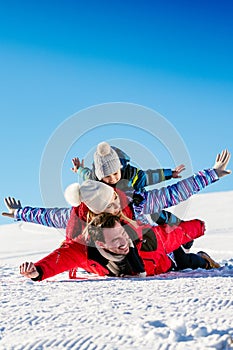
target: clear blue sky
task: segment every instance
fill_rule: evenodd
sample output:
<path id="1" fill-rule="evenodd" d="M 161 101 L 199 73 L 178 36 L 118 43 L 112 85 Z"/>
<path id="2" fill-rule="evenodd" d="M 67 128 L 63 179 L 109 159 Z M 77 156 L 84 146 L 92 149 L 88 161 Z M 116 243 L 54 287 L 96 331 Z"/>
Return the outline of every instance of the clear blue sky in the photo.
<path id="1" fill-rule="evenodd" d="M 190 155 L 195 171 L 212 165 L 216 153 L 226 147 L 233 153 L 233 31 L 233 1 L 195 1 L 136 1 L 78 1 L 74 0 L 64 1 L 10 1 L 0 4 L 0 66 L 1 164 L 1 211 L 4 210 L 3 197 L 10 195 L 20 198 L 24 205 L 42 206 L 39 181 L 41 159 L 45 146 L 56 128 L 70 116 L 81 110 L 97 104 L 113 102 L 124 102 L 138 104 L 157 111 L 171 123 L 182 137 Z M 75 155 L 84 156 L 84 152 L 93 148 L 93 142 L 114 137 L 105 130 L 100 135 L 87 137 L 85 145 L 76 142 Z M 209 187 L 207 191 L 227 191 L 233 189 L 233 177 L 230 176 Z M 172 167 L 171 161 L 160 155 L 159 151 L 155 148 L 156 155 L 163 167 Z M 125 133 L 116 127 L 114 136 L 119 139 Z M 69 164 L 66 160 L 67 170 L 62 169 L 64 181 L 69 170 Z M 7 219 L 1 218 L 1 223 L 10 223 Z M 229 167 L 233 169 L 232 159 Z M 48 183 L 54 180 L 48 177 Z"/>

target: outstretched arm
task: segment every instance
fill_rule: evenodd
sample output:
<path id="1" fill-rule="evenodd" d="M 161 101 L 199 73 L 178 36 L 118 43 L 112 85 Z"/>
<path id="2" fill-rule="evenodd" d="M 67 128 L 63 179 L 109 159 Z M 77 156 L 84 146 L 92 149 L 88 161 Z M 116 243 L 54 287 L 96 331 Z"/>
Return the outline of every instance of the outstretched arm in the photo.
<path id="1" fill-rule="evenodd" d="M 25 207 L 23 208 L 18 210 L 15 215 L 15 219 L 18 221 L 23 221 L 30 222 L 43 225 L 45 226 L 59 228 L 66 228 L 68 221 L 70 217 L 71 208 L 39 208 Z"/>
<path id="2" fill-rule="evenodd" d="M 3 212 L 2 215 L 12 218 L 18 221 L 22 221 L 34 223 L 39 224 L 50 227 L 61 228 L 66 228 L 68 221 L 70 217 L 71 208 L 33 208 L 28 206 L 24 207 L 21 206 L 21 202 L 13 197 L 9 197 L 4 199 L 5 204 L 9 212 Z"/>
<path id="3" fill-rule="evenodd" d="M 134 210 L 137 217 L 139 220 L 141 214 L 151 214 L 160 212 L 162 209 L 170 207 L 175 205 L 186 200 L 194 194 L 200 191 L 210 184 L 216 181 L 220 178 L 226 175 L 231 173 L 231 171 L 226 169 L 227 166 L 230 159 L 230 154 L 227 150 L 223 150 L 217 157 L 213 169 L 204 170 L 199 172 L 196 174 L 173 185 L 145 192 L 145 197 L 143 201 L 138 205 L 134 204 Z"/>
<path id="4" fill-rule="evenodd" d="M 149 169 L 145 171 L 139 170 L 137 170 L 137 179 L 135 182 L 134 188 L 135 190 L 139 190 L 146 186 L 157 184 L 163 181 L 170 180 L 168 179 L 175 178 L 181 178 L 181 172 L 185 170 L 185 166 L 182 164 L 177 166 L 174 170 L 170 169 L 154 169 L 156 170 Z"/>
<path id="5" fill-rule="evenodd" d="M 84 242 L 80 243 L 72 242 L 63 242 L 62 246 L 55 250 L 45 257 L 35 263 L 29 262 L 31 263 L 25 262 L 20 265 L 20 274 L 28 278 L 30 278 L 36 281 L 40 281 L 77 267 L 85 268 L 87 265 L 87 258 L 86 247 Z"/>

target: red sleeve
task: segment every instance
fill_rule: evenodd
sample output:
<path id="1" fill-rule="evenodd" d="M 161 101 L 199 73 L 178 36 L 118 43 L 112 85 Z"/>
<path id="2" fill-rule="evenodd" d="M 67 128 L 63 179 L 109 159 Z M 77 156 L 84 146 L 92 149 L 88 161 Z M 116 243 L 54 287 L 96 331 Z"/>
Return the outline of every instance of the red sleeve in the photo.
<path id="1" fill-rule="evenodd" d="M 161 240 L 166 253 L 169 253 L 179 248 L 181 245 L 186 243 L 203 235 L 205 231 L 205 225 L 203 221 L 197 219 L 186 221 L 181 222 L 178 226 L 174 226 L 164 225 L 154 227 L 154 232 L 156 233 L 157 239 Z"/>
<path id="2" fill-rule="evenodd" d="M 85 267 L 87 262 L 87 246 L 84 244 L 73 242 L 64 242 L 61 247 L 57 249 L 51 253 L 47 256 L 35 263 L 35 266 L 39 266 L 43 274 L 41 280 L 51 277 L 58 274 L 76 267 Z"/>

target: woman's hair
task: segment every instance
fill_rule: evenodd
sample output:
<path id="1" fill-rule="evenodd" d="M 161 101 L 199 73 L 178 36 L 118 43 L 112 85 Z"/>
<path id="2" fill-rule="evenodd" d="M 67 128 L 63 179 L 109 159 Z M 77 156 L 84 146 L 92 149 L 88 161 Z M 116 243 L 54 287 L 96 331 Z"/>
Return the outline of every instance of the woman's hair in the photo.
<path id="1" fill-rule="evenodd" d="M 122 224 L 126 224 L 129 223 L 135 227 L 137 227 L 138 226 L 136 221 L 130 219 L 123 214 L 122 211 L 117 215 L 115 215 L 108 213 L 94 214 L 93 212 L 89 211 L 88 210 L 87 219 L 87 225 L 82 234 L 84 235 L 85 239 L 87 239 L 89 235 L 93 241 L 100 241 L 105 242 L 103 234 L 103 228 L 112 228 L 114 227 L 116 222 L 122 222 Z"/>
<path id="2" fill-rule="evenodd" d="M 119 216 L 115 216 L 111 214 L 107 213 L 98 216 L 94 222 L 94 226 L 93 224 L 89 229 L 89 233 L 91 237 L 91 238 L 94 242 L 97 241 L 105 242 L 105 240 L 103 232 L 103 228 L 112 228 L 114 227 L 116 222 L 120 222 L 120 220 Z"/>

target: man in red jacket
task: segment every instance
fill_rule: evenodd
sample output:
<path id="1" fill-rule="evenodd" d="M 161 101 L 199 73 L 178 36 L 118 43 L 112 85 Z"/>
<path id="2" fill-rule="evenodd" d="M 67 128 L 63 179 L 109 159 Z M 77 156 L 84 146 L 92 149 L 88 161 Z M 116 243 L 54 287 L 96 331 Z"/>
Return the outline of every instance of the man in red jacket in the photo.
<path id="1" fill-rule="evenodd" d="M 126 222 L 120 221 L 119 217 L 108 214 L 104 214 L 100 216 L 100 222 L 96 221 L 94 226 L 89 226 L 89 237 L 87 241 L 82 235 L 78 241 L 64 242 L 62 246 L 47 256 L 36 263 L 28 262 L 23 263 L 20 267 L 20 273 L 26 277 L 31 278 L 36 281 L 40 281 L 70 269 L 82 268 L 89 272 L 96 273 L 101 276 L 106 275 L 118 277 L 130 276 L 139 277 L 151 276 L 166 272 L 174 269 L 178 270 L 186 268 L 203 268 L 207 269 L 220 266 L 206 254 L 185 254 L 180 246 L 204 234 L 205 227 L 203 222 L 199 220 L 192 220 L 188 222 L 183 222 L 177 227 L 170 228 L 166 225 L 162 226 L 152 227 L 148 225 L 138 225 L 131 222 Z M 176 266 L 172 261 L 167 254 L 174 251 L 178 251 L 176 259 Z"/>

